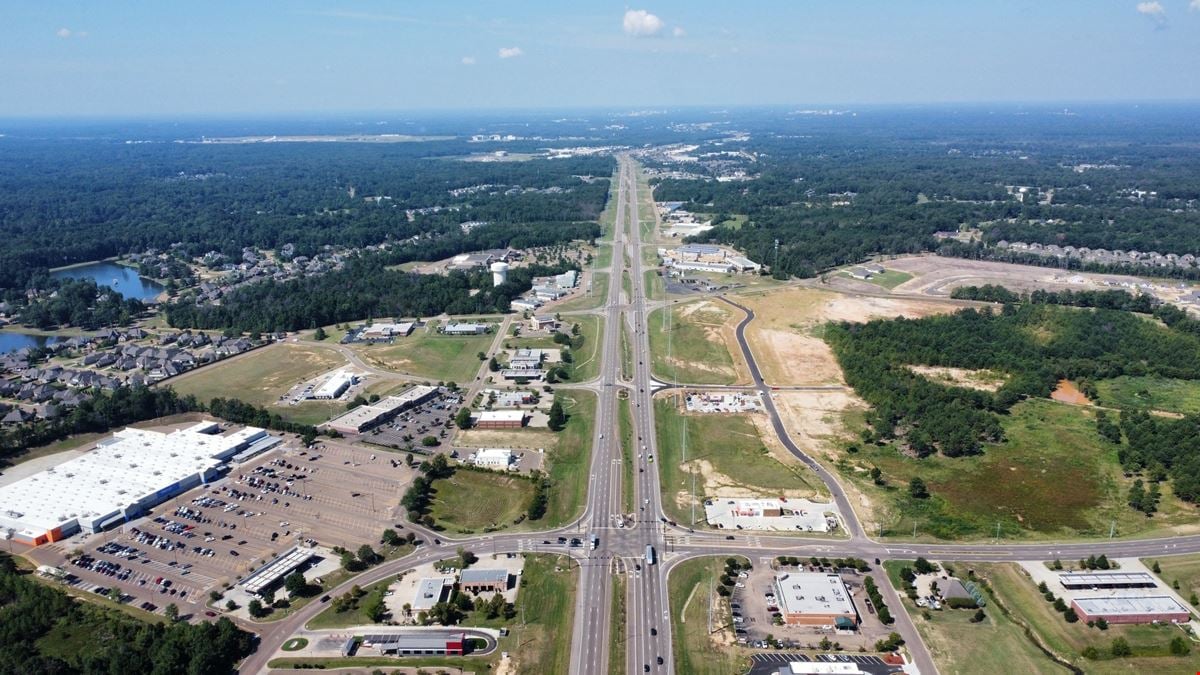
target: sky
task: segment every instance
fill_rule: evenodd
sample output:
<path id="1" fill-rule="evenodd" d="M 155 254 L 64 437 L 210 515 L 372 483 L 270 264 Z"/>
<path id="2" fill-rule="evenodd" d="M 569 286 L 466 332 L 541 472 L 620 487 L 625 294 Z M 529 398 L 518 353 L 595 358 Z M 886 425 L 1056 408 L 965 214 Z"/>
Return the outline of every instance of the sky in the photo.
<path id="1" fill-rule="evenodd" d="M 1168 101 L 1200 99 L 1200 0 L 898 0 L 658 1 L 633 5 L 611 2 L 453 2 L 321 0 L 268 1 L 90 2 L 0 0 L 0 117 L 258 115 L 377 111 L 596 108 L 610 109 L 772 104 L 803 105 L 986 102 Z"/>

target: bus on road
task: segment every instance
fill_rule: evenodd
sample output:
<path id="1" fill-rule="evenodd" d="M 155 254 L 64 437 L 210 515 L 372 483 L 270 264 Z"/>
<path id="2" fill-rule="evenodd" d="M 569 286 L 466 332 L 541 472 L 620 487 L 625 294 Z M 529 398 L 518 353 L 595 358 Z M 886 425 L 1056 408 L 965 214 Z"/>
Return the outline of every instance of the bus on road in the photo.
<path id="1" fill-rule="evenodd" d="M 645 561 L 647 565 L 655 565 L 655 553 L 654 549 L 652 545 L 647 545 L 645 555 Z"/>

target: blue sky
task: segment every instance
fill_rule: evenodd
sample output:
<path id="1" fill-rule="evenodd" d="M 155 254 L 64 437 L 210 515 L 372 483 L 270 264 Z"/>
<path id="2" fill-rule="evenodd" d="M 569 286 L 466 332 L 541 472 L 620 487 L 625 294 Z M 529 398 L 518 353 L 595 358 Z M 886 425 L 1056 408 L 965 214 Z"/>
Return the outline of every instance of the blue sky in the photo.
<path id="1" fill-rule="evenodd" d="M 219 115 L 434 109 L 599 107 L 610 108 L 694 105 L 908 103 L 1022 101 L 1102 101 L 1200 99 L 1200 0 L 873 0 L 685 1 L 630 5 L 610 2 L 361 2 L 351 0 L 143 2 L 0 1 L 0 116 Z"/>

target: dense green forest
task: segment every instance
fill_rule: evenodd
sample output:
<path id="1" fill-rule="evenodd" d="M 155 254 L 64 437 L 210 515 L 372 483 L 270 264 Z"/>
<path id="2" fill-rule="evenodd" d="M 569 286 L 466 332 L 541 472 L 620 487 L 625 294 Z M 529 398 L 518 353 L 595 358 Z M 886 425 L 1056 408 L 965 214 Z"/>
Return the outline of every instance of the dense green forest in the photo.
<path id="1" fill-rule="evenodd" d="M 473 273 L 453 272 L 446 275 L 424 275 L 387 270 L 385 256 L 369 255 L 352 260 L 340 271 L 283 282 L 266 281 L 242 287 L 223 299 L 221 305 L 197 305 L 183 300 L 166 306 L 166 314 L 171 326 L 209 329 L 228 328 L 249 332 L 292 331 L 359 319 L 398 316 L 434 316 L 442 313 L 461 314 L 507 312 L 511 301 L 530 289 L 532 277 L 559 273 L 573 267 L 533 265 L 510 269 L 507 283 L 493 288 L 490 273 L 481 271 Z"/>
<path id="2" fill-rule="evenodd" d="M 194 256 L 213 249 L 238 259 L 244 246 L 272 249 L 294 243 L 297 255 L 310 255 L 326 244 L 359 247 L 423 235 L 462 236 L 458 224 L 469 219 L 512 224 L 594 221 L 603 209 L 614 164 L 612 157 L 589 157 L 517 162 L 462 162 L 453 158 L 468 153 L 468 145 L 458 141 L 386 144 L 316 143 L 236 145 L 181 143 L 128 144 L 97 139 L 19 140 L 8 138 L 0 155 L 0 228 L 6 243 L 0 250 L 0 288 L 25 288 L 39 270 L 153 248 L 164 250 L 177 243 Z M 405 209 L 444 207 L 440 212 L 409 217 Z M 482 185 L 495 187 L 455 196 L 449 191 Z M 365 201 L 377 195 L 391 199 Z"/>
<path id="3" fill-rule="evenodd" d="M 955 288 L 951 293 L 951 298 L 958 299 L 1004 303 L 1024 302 L 1034 304 L 1049 304 L 1091 308 L 1102 308 L 1150 314 L 1162 303 L 1153 296 L 1144 293 L 1135 295 L 1123 290 L 1073 290 L 1056 291 L 1036 290 L 1031 292 L 1019 293 L 1000 285 L 988 284 L 981 286 L 964 286 Z"/>
<path id="4" fill-rule="evenodd" d="M 254 649 L 254 637 L 223 617 L 216 622 L 157 624 L 140 622 L 118 611 L 78 602 L 59 590 L 42 585 L 18 571 L 12 559 L 0 553 L 0 675 L 79 674 L 218 675 L 235 672 L 235 664 Z"/>
<path id="5" fill-rule="evenodd" d="M 127 325 L 145 311 L 143 303 L 135 299 L 124 298 L 120 293 L 101 288 L 91 279 L 51 279 L 43 287 L 45 296 L 31 300 L 19 311 L 19 318 L 22 323 L 44 329 L 62 325 L 68 325 L 86 330 L 93 330 L 103 327 Z"/>
<path id="6" fill-rule="evenodd" d="M 917 456 L 940 452 L 950 457 L 981 452 L 983 443 L 1003 440 L 999 416 L 1024 396 L 1046 397 L 1061 378 L 1087 382 L 1124 375 L 1154 375 L 1171 378 L 1200 379 L 1200 337 L 1157 325 L 1128 312 L 1103 309 L 1082 310 L 1043 304 L 1007 305 L 1001 311 L 965 309 L 954 314 L 920 319 L 875 320 L 864 324 L 832 324 L 826 334 L 850 385 L 874 407 L 868 417 L 874 441 L 898 439 Z M 992 370 L 1007 375 L 1007 381 L 995 393 L 939 384 L 910 370 L 910 364 Z"/>

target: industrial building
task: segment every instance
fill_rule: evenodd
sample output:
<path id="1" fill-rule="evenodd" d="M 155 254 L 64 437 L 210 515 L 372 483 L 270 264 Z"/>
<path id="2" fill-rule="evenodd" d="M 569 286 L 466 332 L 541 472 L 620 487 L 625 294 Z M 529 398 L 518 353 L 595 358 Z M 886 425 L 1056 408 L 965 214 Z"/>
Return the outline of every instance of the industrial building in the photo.
<path id="1" fill-rule="evenodd" d="M 488 324 L 476 323 L 451 323 L 444 326 L 441 332 L 447 335 L 481 335 L 487 333 L 489 329 Z"/>
<path id="2" fill-rule="evenodd" d="M 76 458 L 0 488 L 0 533 L 30 546 L 60 540 L 79 531 L 94 533 L 112 525 L 140 516 L 158 504 L 217 475 L 224 462 L 235 455 L 257 447 L 265 448 L 280 441 L 261 428 L 247 427 L 227 436 L 217 435 L 218 426 L 210 421 L 169 433 L 131 428 L 124 429 L 99 442 L 95 449 Z"/>
<path id="3" fill-rule="evenodd" d="M 544 357 L 544 350 L 522 348 L 515 351 L 510 359 L 507 368 L 514 370 L 536 370 L 541 368 Z"/>
<path id="4" fill-rule="evenodd" d="M 1103 617 L 1109 624 L 1136 624 L 1157 622 L 1166 623 L 1184 623 L 1190 621 L 1192 617 L 1188 609 L 1172 597 L 1166 596 L 1129 596 L 1127 597 L 1111 597 L 1079 598 L 1072 600 L 1071 606 L 1083 622 L 1095 621 Z"/>
<path id="5" fill-rule="evenodd" d="M 524 426 L 525 418 L 525 413 L 520 410 L 501 410 L 497 411 L 483 411 L 478 414 L 475 426 L 479 429 L 519 429 Z"/>
<path id="6" fill-rule="evenodd" d="M 343 394 L 352 386 L 358 382 L 357 375 L 344 371 L 340 371 L 335 373 L 325 382 L 310 394 L 309 398 L 316 400 L 331 400 L 339 398 Z"/>
<path id="7" fill-rule="evenodd" d="M 362 647 L 374 648 L 383 654 L 408 655 L 464 655 L 465 637 L 463 632 L 421 631 L 411 631 L 406 633 L 382 635 L 363 635 Z"/>
<path id="8" fill-rule="evenodd" d="M 840 628 L 852 628 L 858 625 L 858 615 L 845 584 L 837 574 L 814 573 L 782 573 L 775 576 L 775 586 L 778 605 L 784 621 L 789 625 L 824 626 L 836 626 Z"/>
<path id="9" fill-rule="evenodd" d="M 415 322 L 410 322 L 384 323 L 373 323 L 372 325 L 363 327 L 359 332 L 358 339 L 364 341 L 374 341 L 389 340 L 395 337 L 406 337 L 410 335 L 415 328 Z"/>
<path id="10" fill-rule="evenodd" d="M 681 271 L 693 271 L 723 273 L 746 272 L 758 272 L 762 266 L 745 257 L 728 251 L 717 246 L 701 244 L 687 244 L 673 249 L 659 248 L 658 253 L 666 267 Z"/>
<path id="11" fill-rule="evenodd" d="M 427 610 L 445 599 L 448 589 L 452 587 L 454 579 L 448 575 L 443 577 L 423 578 L 419 581 L 416 594 L 411 604 L 412 610 L 417 611 Z"/>
<path id="12" fill-rule="evenodd" d="M 503 592 L 508 588 L 509 572 L 504 569 L 465 569 L 460 574 L 460 589 L 477 594 Z"/>
<path id="13" fill-rule="evenodd" d="M 1073 590 L 1106 589 L 1156 588 L 1157 583 L 1154 577 L 1146 572 L 1118 572 L 1079 572 L 1063 573 L 1058 575 L 1059 581 L 1063 588 Z"/>
<path id="14" fill-rule="evenodd" d="M 510 449 L 496 448 L 486 448 L 477 450 L 472 459 L 474 466 L 483 468 L 498 469 L 502 469 L 506 470 L 512 468 L 516 458 Z"/>
<path id="15" fill-rule="evenodd" d="M 360 406 L 328 422 L 325 426 L 345 434 L 358 434 L 389 421 L 402 412 L 429 400 L 438 394 L 438 388 L 433 386 L 415 385 L 402 393 L 384 398 L 374 404 Z"/>

